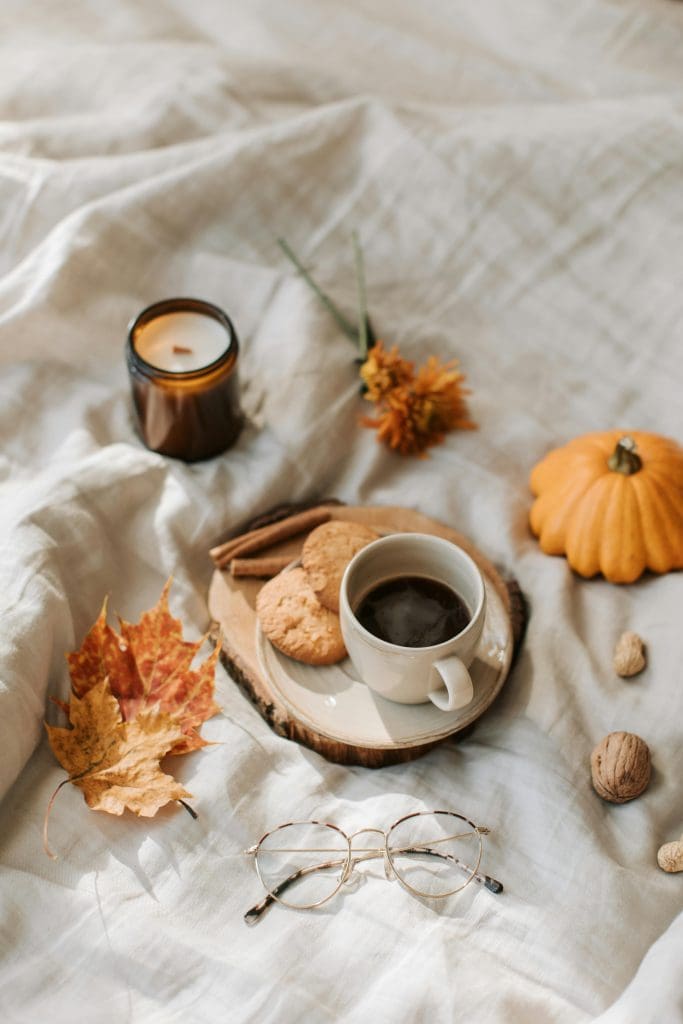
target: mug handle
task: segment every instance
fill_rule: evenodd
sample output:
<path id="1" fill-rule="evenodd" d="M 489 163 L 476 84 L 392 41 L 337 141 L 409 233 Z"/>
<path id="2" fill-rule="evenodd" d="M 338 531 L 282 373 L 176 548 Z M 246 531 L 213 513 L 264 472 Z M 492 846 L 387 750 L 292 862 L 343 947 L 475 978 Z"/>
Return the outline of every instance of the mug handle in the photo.
<path id="1" fill-rule="evenodd" d="M 434 662 L 431 669 L 429 698 L 437 708 L 443 711 L 451 711 L 465 707 L 472 701 L 474 694 L 472 681 L 469 671 L 461 660 L 453 655 Z"/>

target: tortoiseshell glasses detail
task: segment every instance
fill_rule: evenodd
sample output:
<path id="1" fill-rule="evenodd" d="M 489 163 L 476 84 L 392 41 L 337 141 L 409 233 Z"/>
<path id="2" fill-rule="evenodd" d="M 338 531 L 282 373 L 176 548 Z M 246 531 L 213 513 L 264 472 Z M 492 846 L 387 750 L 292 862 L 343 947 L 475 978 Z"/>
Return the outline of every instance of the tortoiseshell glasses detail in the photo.
<path id="1" fill-rule="evenodd" d="M 441 899 L 457 893 L 473 880 L 495 893 L 500 893 L 504 887 L 499 881 L 479 872 L 483 844 L 482 837 L 491 831 L 454 812 L 438 810 L 408 814 L 397 821 L 386 831 L 376 828 L 363 828 L 349 836 L 336 825 L 317 821 L 301 821 L 284 824 L 267 833 L 244 853 L 254 856 L 256 871 L 267 893 L 266 897 L 245 913 L 245 922 L 254 924 L 274 901 L 293 909 L 308 910 L 320 907 L 334 896 L 351 878 L 358 862 L 382 857 L 387 880 L 395 879 L 407 890 L 420 898 Z M 352 842 L 356 837 L 368 833 L 382 836 L 383 844 L 372 847 L 362 847 L 353 853 Z"/>

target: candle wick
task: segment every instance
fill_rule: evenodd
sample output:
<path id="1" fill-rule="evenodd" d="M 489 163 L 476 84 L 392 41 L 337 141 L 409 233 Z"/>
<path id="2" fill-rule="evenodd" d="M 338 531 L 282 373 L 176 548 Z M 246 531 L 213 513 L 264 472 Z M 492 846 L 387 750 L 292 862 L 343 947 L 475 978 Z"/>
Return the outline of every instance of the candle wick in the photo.
<path id="1" fill-rule="evenodd" d="M 189 347 L 181 345 L 174 344 L 172 347 L 172 352 L 175 354 L 193 354 L 193 349 Z"/>

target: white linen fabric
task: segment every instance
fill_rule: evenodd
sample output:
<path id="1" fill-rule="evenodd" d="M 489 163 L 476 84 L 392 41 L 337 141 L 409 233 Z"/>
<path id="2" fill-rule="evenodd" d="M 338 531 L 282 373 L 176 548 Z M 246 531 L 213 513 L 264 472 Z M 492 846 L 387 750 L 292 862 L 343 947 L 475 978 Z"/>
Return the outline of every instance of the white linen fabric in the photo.
<path id="1" fill-rule="evenodd" d="M 656 849 L 683 832 L 683 647 L 680 573 L 621 587 L 575 577 L 562 559 L 543 556 L 527 529 L 529 468 L 550 448 L 582 432 L 616 427 L 651 430 L 682 440 L 683 5 L 672 0 L 517 1 L 261 0 L 243 4 L 5 0 L 0 9 L 0 360 L 0 606 L 0 1018 L 4 1023 L 280 1021 L 673 1022 L 683 1020 L 683 878 L 657 869 Z M 375 771 L 336 765 L 272 733 L 221 668 L 216 681 L 222 712 L 202 732 L 219 744 L 173 764 L 200 817 L 167 807 L 153 820 L 91 812 L 74 786 L 62 790 L 50 820 L 55 863 L 42 852 L 42 815 L 63 773 L 42 736 L 47 696 L 69 692 L 64 653 L 79 645 L 105 597 L 129 621 L 155 602 L 167 576 L 175 576 L 170 605 L 194 639 L 206 628 L 210 545 L 268 506 L 332 494 L 350 502 L 407 505 L 453 525 L 520 581 L 532 611 L 522 654 L 499 699 L 464 741 L 446 743 L 414 763 Z M 435 806 L 459 810 L 494 829 L 485 844 L 485 868 L 506 885 L 499 897 L 474 885 L 443 905 L 424 905 L 384 879 L 380 863 L 364 865 L 365 883 L 312 914 L 274 908 L 251 930 L 241 920 L 261 890 L 244 848 L 279 822 L 319 815 L 351 831 Z M 133 430 L 123 350 L 127 322 L 146 304 L 176 294 L 198 295 L 227 309 L 241 337 L 240 372 L 249 425 L 232 451 L 191 466 L 146 451 Z M 458 357 L 469 381 L 476 432 L 453 434 L 425 460 L 400 458 L 356 424 L 362 409 L 351 346 L 287 265 L 275 242 L 285 235 L 352 316 L 356 297 L 350 236 L 356 227 L 364 243 L 372 314 L 378 333 L 412 359 Z M 655 772 L 647 794 L 628 806 L 607 806 L 590 789 L 589 755 L 597 741 L 616 728 L 638 732 L 651 746 Z M 648 641 L 649 668 L 631 684 L 614 676 L 611 649 L 623 629 L 634 629 Z"/>

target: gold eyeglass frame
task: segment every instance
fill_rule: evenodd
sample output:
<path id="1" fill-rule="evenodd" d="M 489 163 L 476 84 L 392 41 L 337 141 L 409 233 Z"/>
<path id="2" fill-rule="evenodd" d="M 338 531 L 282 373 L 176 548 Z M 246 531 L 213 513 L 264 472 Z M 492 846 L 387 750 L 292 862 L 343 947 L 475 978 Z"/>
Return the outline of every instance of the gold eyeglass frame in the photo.
<path id="1" fill-rule="evenodd" d="M 245 923 L 252 925 L 257 922 L 265 911 L 275 902 L 294 910 L 313 910 L 330 901 L 351 878 L 356 864 L 382 856 L 387 880 L 396 879 L 404 889 L 420 899 L 445 899 L 461 891 L 473 880 L 495 893 L 503 892 L 503 884 L 492 877 L 479 872 L 483 849 L 483 836 L 491 833 L 489 828 L 477 825 L 463 815 L 452 811 L 436 810 L 412 812 L 395 821 L 387 830 L 371 827 L 362 828 L 349 835 L 333 823 L 316 820 L 302 820 L 284 823 L 265 833 L 257 843 L 243 852 L 253 856 L 257 875 L 267 894 L 265 898 L 247 911 L 244 916 Z M 258 855 L 262 845 L 268 838 L 287 828 L 299 825 L 315 825 L 334 830 L 345 842 L 348 850 L 338 859 L 300 868 L 272 889 L 265 881 L 260 870 Z M 432 894 L 419 891 L 403 878 L 393 861 L 392 854 L 413 853 L 425 854 L 449 860 L 467 872 L 468 876 L 461 885 L 444 893 Z M 442 815 L 457 819 L 469 826 L 468 832 L 438 838 L 427 843 L 422 842 L 392 849 L 389 844 L 391 833 L 400 825 L 412 819 Z M 293 904 L 282 898 L 282 892 L 291 884 L 307 874 L 332 867 L 341 867 L 340 879 L 334 890 L 318 901 L 308 904 Z M 465 864 L 450 854 L 434 851 L 433 846 L 466 835 L 475 835 L 480 843 L 475 865 Z M 384 840 L 383 846 L 361 849 L 353 856 L 352 839 L 367 833 L 380 834 Z M 274 849 L 263 851 L 269 853 L 336 853 L 336 851 L 324 848 Z"/>

